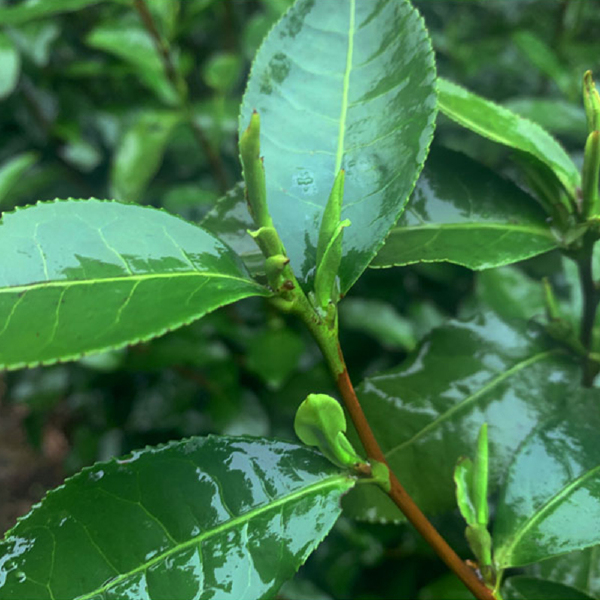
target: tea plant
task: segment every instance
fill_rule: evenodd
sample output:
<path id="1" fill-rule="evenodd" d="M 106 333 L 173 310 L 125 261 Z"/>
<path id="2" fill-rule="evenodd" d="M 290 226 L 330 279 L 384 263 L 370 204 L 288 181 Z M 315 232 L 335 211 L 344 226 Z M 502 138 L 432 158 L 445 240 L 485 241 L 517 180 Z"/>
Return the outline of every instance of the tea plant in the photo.
<path id="1" fill-rule="evenodd" d="M 0 228 L 0 367 L 11 371 L 114 352 L 188 325 L 220 307 L 254 296 L 304 325 L 314 339 L 338 391 L 336 400 L 320 388 L 293 399 L 297 441 L 247 435 L 196 436 L 142 449 L 86 468 L 52 491 L 8 532 L 0 547 L 0 598 L 273 598 L 328 534 L 341 515 L 389 526 L 407 520 L 477 599 L 598 598 L 596 546 L 600 543 L 600 495 L 599 394 L 593 383 L 600 369 L 596 243 L 600 237 L 600 99 L 589 70 L 582 79 L 587 135 L 581 170 L 544 128 L 437 75 L 426 23 L 406 0 L 297 0 L 269 32 L 254 59 L 239 114 L 239 152 L 244 181 L 221 198 L 200 224 L 137 203 L 155 172 L 168 137 L 180 125 L 197 140 L 220 187 L 227 188 L 227 169 L 198 121 L 183 65 L 168 40 L 168 5 L 134 0 L 122 31 L 137 17 L 149 54 L 140 56 L 127 47 L 138 38 L 103 25 L 90 34 L 89 42 L 131 62 L 145 84 L 170 108 L 145 113 L 132 127 L 113 166 L 113 200 L 58 198 L 4 212 Z M 432 262 L 450 263 L 487 273 L 463 319 L 443 322 L 397 367 L 369 373 L 355 390 L 340 341 L 339 306 L 365 270 Z M 431 144 L 437 112 L 491 142 L 508 147 L 526 184 L 521 186 L 459 152 Z M 78 9 L 94 2 L 65 0 L 0 7 L 0 21 L 8 25 L 56 11 Z M 550 252 L 559 251 L 561 280 L 532 280 L 520 272 L 495 269 Z M 448 514 L 458 506 L 471 553 L 460 558 L 425 515 Z M 209 74 L 220 108 L 236 66 L 229 56 Z M 137 179 L 120 174 L 120 160 L 136 162 Z M 136 159 L 137 148 L 151 139 L 157 154 Z M 12 172 L 22 173 L 35 157 L 25 156 Z M 366 321 L 374 328 L 378 309 L 372 304 Z M 519 302 L 517 284 L 527 296 Z"/>

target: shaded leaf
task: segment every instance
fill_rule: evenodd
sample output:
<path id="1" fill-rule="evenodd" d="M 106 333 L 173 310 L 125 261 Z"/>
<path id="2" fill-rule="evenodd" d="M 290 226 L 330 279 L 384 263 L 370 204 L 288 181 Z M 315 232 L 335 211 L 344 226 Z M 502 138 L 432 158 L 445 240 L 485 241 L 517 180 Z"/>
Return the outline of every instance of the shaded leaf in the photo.
<path id="1" fill-rule="evenodd" d="M 87 598 L 152 600 L 157 598 L 252 599 L 271 597 L 285 580 L 291 577 L 332 527 L 340 514 L 339 499 L 355 482 L 330 464 L 321 455 L 305 447 L 267 439 L 212 437 L 196 438 L 135 452 L 124 459 L 98 464 L 83 471 L 52 492 L 9 532 L 0 546 L 0 600 L 18 597 L 30 600 Z"/>
<path id="2" fill-rule="evenodd" d="M 260 251 L 258 245 L 246 231 L 254 229 L 254 225 L 245 200 L 244 183 L 238 183 L 224 196 L 218 200 L 214 207 L 202 220 L 201 225 L 235 250 L 252 273 L 264 273 L 264 257 Z"/>
<path id="3" fill-rule="evenodd" d="M 407 207 L 370 266 L 383 267 L 406 265 L 419 262 L 450 262 L 478 270 L 510 264 L 551 250 L 559 244 L 546 221 L 544 212 L 536 205 L 536 201 L 512 183 L 500 177 L 475 161 L 459 153 L 437 148 L 432 151 Z"/>
<path id="4" fill-rule="evenodd" d="M 556 350 L 547 349 L 520 321 L 507 322 L 488 312 L 466 322 L 453 322 L 432 332 L 417 351 L 400 367 L 368 378 L 358 387 L 357 393 L 369 421 L 391 467 L 422 510 L 432 513 L 456 507 L 453 472 L 457 459 L 472 453 L 482 422 L 489 425 L 490 494 L 499 486 L 519 444 L 538 424 L 563 407 L 566 399 L 578 394 L 579 370 Z M 348 497 L 346 505 L 353 516 L 374 521 L 397 520 L 401 518 L 399 511 L 384 494 L 372 486 L 360 486 Z"/>
<path id="5" fill-rule="evenodd" d="M 471 92 L 450 81 L 438 78 L 438 102 L 440 111 L 461 125 L 484 137 L 501 144 L 524 152 L 550 169 L 573 198 L 577 197 L 576 189 L 581 185 L 579 171 L 560 144 L 549 134 L 537 124 L 523 118 L 509 110 Z"/>
<path id="6" fill-rule="evenodd" d="M 53 0 L 50 2 L 45 2 L 38 0 L 25 0 L 16 5 L 4 6 L 0 6 L 0 22 L 4 25 L 18 25 L 31 20 L 49 16 L 57 13 L 75 11 L 98 3 L 102 0 Z"/>
<path id="7" fill-rule="evenodd" d="M 250 338 L 246 357 L 247 368 L 258 375 L 271 389 L 279 389 L 291 376 L 298 368 L 300 359 L 305 349 L 305 345 L 301 337 L 292 330 L 283 328 L 272 330 L 267 330 Z"/>
<path id="8" fill-rule="evenodd" d="M 16 86 L 20 75 L 21 61 L 19 53 L 16 48 L 14 43 L 9 36 L 4 33 L 0 33 L 0 99 L 3 99 L 10 95 Z"/>
<path id="9" fill-rule="evenodd" d="M 264 157 L 269 207 L 296 274 L 303 283 L 310 283 L 316 261 L 316 247 L 322 214 L 336 175 L 342 167 L 346 174 L 342 219 L 350 219 L 352 226 L 345 230 L 340 278 L 342 294 L 348 290 L 370 261 L 405 205 L 420 171 L 431 139 L 435 114 L 434 66 L 430 43 L 423 22 L 407 1 L 401 0 L 341 0 L 335 3 L 306 0 L 298 0 L 272 30 L 257 54 L 241 109 L 240 132 L 248 126 L 252 110 L 257 109 L 261 116 L 261 153 Z"/>
<path id="10" fill-rule="evenodd" d="M 395 310 L 392 304 L 380 300 L 359 298 L 347 298 L 340 305 L 340 319 L 344 329 L 361 331 L 374 337 L 380 344 L 389 349 L 398 349 L 411 352 L 416 346 L 416 337 L 412 321 L 401 315 Z"/>
<path id="11" fill-rule="evenodd" d="M 481 302 L 505 319 L 521 319 L 525 321 L 535 317 L 543 319 L 545 312 L 545 299 L 543 283 L 527 276 L 523 271 L 516 267 L 507 266 L 502 268 L 484 271 L 477 276 L 475 292 L 476 301 Z M 475 309 L 480 309 L 478 304 Z"/>
<path id="12" fill-rule="evenodd" d="M 81 354 L 114 348 L 151 338 L 192 321 L 222 305 L 250 296 L 267 296 L 269 292 L 251 280 L 237 256 L 221 242 L 203 230 L 176 217 L 155 209 L 113 202 L 69 200 L 38 204 L 3 216 L 0 233 L 0 367 L 11 368 L 78 358 Z"/>
<path id="13" fill-rule="evenodd" d="M 516 576 L 508 579 L 502 591 L 504 600 L 592 600 L 592 597 L 587 595 L 576 589 L 563 584 L 526 576 Z"/>
<path id="14" fill-rule="evenodd" d="M 145 29 L 140 25 L 134 25 L 127 23 L 104 23 L 91 31 L 86 38 L 86 43 L 90 46 L 116 56 L 132 67 L 135 75 L 162 100 L 169 105 L 175 105 L 178 101 L 178 96 L 165 74 L 163 64 L 153 41 Z"/>
<path id="15" fill-rule="evenodd" d="M 233 53 L 219 53 L 211 57 L 205 64 L 203 70 L 203 77 L 206 84 L 218 92 L 224 94 L 229 93 L 238 81 L 240 77 L 242 67 L 241 58 L 237 55 Z"/>
<path id="16" fill-rule="evenodd" d="M 573 587 L 595 598 L 600 597 L 600 546 L 595 546 L 582 550 L 573 552 L 542 561 L 527 568 L 528 574 L 533 576 L 563 584 Z"/>
<path id="17" fill-rule="evenodd" d="M 496 563 L 502 568 L 520 566 L 572 551 L 600 544 L 600 530 L 596 525 L 600 519 L 600 447 L 598 443 L 599 420 L 597 390 L 586 391 L 588 396 L 575 397 L 571 394 L 566 408 L 559 417 L 535 430 L 525 441 L 516 455 L 508 473 L 504 491 L 498 504 L 493 535 Z"/>
<path id="18" fill-rule="evenodd" d="M 111 173 L 111 195 L 116 199 L 131 202 L 138 201 L 160 166 L 168 142 L 173 130 L 181 118 L 178 113 L 167 111 L 144 111 L 124 133 L 113 157 Z"/>
<path id="19" fill-rule="evenodd" d="M 563 93 L 567 97 L 573 95 L 575 81 L 569 75 L 569 69 L 562 65 L 555 51 L 538 35 L 534 32 L 530 30 L 522 30 L 514 33 L 512 38 L 516 46 L 534 66 L 538 68 L 541 73 L 551 78 Z"/>
<path id="20" fill-rule="evenodd" d="M 10 194 L 13 188 L 23 176 L 38 160 L 38 153 L 30 151 L 15 156 L 4 162 L 0 167 L 0 206 Z"/>

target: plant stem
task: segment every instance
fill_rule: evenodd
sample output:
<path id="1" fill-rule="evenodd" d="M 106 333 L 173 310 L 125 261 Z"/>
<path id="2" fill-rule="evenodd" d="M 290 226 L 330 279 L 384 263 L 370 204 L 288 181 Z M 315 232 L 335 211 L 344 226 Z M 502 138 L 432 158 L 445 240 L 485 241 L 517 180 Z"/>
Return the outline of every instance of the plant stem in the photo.
<path id="1" fill-rule="evenodd" d="M 386 465 L 390 472 L 391 489 L 388 494 L 409 521 L 445 563 L 461 580 L 477 600 L 494 600 L 493 592 L 481 582 L 475 573 L 451 548 L 415 503 L 391 470 L 368 422 L 352 385 L 337 336 L 325 333 L 325 327 L 316 325 L 314 321 L 306 322 L 305 314 L 299 313 L 309 328 L 321 349 L 339 389 L 341 395 L 369 459 L 373 459 Z"/>
<path id="2" fill-rule="evenodd" d="M 152 39 L 162 61 L 165 74 L 178 94 L 180 105 L 184 112 L 186 119 L 192 130 L 195 139 L 207 158 L 220 190 L 224 194 L 229 188 L 229 182 L 221 156 L 214 150 L 203 130 L 194 119 L 192 107 L 189 98 L 189 93 L 187 85 L 177 69 L 168 45 L 160 34 L 145 0 L 133 0 L 135 8 L 145 28 Z"/>
<path id="3" fill-rule="evenodd" d="M 586 387 L 591 387 L 593 383 L 596 373 L 596 369 L 589 357 L 590 352 L 592 351 L 593 337 L 593 327 L 600 297 L 593 278 L 593 254 L 594 240 L 587 235 L 584 241 L 583 256 L 577 260 L 579 274 L 582 291 L 583 305 L 581 320 L 580 340 L 588 356 L 584 358 L 582 385 Z"/>

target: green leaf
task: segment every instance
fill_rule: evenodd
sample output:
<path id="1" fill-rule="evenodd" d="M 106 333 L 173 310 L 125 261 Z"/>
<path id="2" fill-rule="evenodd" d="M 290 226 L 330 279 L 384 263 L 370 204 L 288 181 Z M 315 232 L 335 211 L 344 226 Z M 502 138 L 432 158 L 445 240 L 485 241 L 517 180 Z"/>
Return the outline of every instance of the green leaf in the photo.
<path id="1" fill-rule="evenodd" d="M 435 71 L 430 43 L 422 20 L 406 0 L 340 0 L 334 3 L 321 0 L 298 0 L 271 31 L 257 54 L 243 101 L 240 118 L 240 134 L 247 128 L 253 109 L 260 113 L 262 122 L 261 151 L 264 157 L 270 213 L 283 241 L 297 278 L 309 285 L 316 262 L 316 248 L 322 215 L 336 175 L 342 167 L 346 174 L 342 220 L 349 219 L 353 225 L 345 230 L 340 275 L 342 294 L 349 289 L 371 260 L 405 205 L 423 164 L 432 134 L 435 115 Z"/>
<path id="2" fill-rule="evenodd" d="M 316 447 L 333 463 L 341 467 L 351 468 L 358 463 L 363 462 L 350 443 L 345 435 L 347 426 L 344 410 L 337 400 L 326 394 L 309 394 L 305 400 L 301 403 L 297 411 L 294 422 L 294 430 L 299 439 L 307 445 Z"/>
<path id="3" fill-rule="evenodd" d="M 50 2 L 45 2 L 37 0 L 25 0 L 16 5 L 0 7 L 0 22 L 3 26 L 10 25 L 18 25 L 28 21 L 44 17 L 63 12 L 77 11 L 88 6 L 98 4 L 101 0 L 53 0 Z"/>
<path id="4" fill-rule="evenodd" d="M 279 389 L 298 369 L 300 359 L 305 350 L 305 345 L 301 337 L 291 329 L 283 328 L 282 329 L 268 330 L 250 337 L 246 358 L 246 365 L 249 370 L 256 374 L 272 389 Z"/>
<path id="5" fill-rule="evenodd" d="M 0 167 L 0 206 L 9 196 L 11 191 L 27 171 L 37 162 L 39 157 L 36 152 L 30 151 L 15 156 L 4 162 Z"/>
<path id="6" fill-rule="evenodd" d="M 0 99 L 3 99 L 10 95 L 16 86 L 19 78 L 21 67 L 21 63 L 20 56 L 13 41 L 4 33 L 0 33 Z"/>
<path id="7" fill-rule="evenodd" d="M 478 274 L 476 282 L 475 298 L 505 319 L 517 319 L 528 320 L 534 317 L 544 317 L 544 290 L 542 282 L 532 279 L 517 267 L 508 266 L 502 268 L 484 271 Z"/>
<path id="8" fill-rule="evenodd" d="M 504 600 L 593 600 L 592 597 L 574 588 L 558 583 L 526 576 L 517 576 L 509 578 L 506 582 L 502 592 Z"/>
<path id="9" fill-rule="evenodd" d="M 560 144 L 540 126 L 519 116 L 511 111 L 473 93 L 441 77 L 438 81 L 438 102 L 440 111 L 461 125 L 480 135 L 498 143 L 524 152 L 550 168 L 572 198 L 577 198 L 577 189 L 581 184 L 579 171 Z"/>
<path id="10" fill-rule="evenodd" d="M 204 81 L 207 85 L 219 93 L 225 94 L 231 91 L 239 80 L 242 68 L 241 57 L 233 53 L 221 53 L 213 55 L 205 64 L 202 73 Z"/>
<path id="11" fill-rule="evenodd" d="M 585 121 L 585 111 L 580 105 L 556 98 L 520 97 L 509 100 L 503 104 L 506 108 L 538 124 L 552 134 L 568 136 L 583 146 L 585 139 L 585 128 L 581 126 Z"/>
<path id="12" fill-rule="evenodd" d="M 600 545 L 558 556 L 532 565 L 527 568 L 527 574 L 544 579 L 571 586 L 595 598 L 600 597 Z"/>
<path id="13" fill-rule="evenodd" d="M 267 296 L 269 292 L 251 280 L 237 256 L 221 242 L 203 230 L 176 217 L 155 209 L 113 202 L 68 200 L 39 204 L 4 215 L 0 227 L 0 366 L 10 369 L 79 358 L 81 354 L 115 348 L 157 336 L 194 320 L 222 305 L 250 296 Z"/>
<path id="14" fill-rule="evenodd" d="M 496 563 L 502 568 L 524 565 L 569 552 L 600 544 L 600 530 L 596 525 L 600 519 L 600 489 L 599 485 L 600 461 L 600 446 L 597 441 L 600 422 L 597 409 L 599 397 L 598 390 L 586 391 L 586 395 L 568 397 L 567 409 L 558 417 L 535 430 L 520 447 L 508 472 L 504 491 L 498 504 L 493 534 Z"/>
<path id="15" fill-rule="evenodd" d="M 266 439 L 243 437 L 195 438 L 135 452 L 124 459 L 98 464 L 83 471 L 52 492 L 9 532 L 0 547 L 0 599 L 124 599 L 149 600 L 158 598 L 239 600 L 272 597 L 282 583 L 291 577 L 332 527 L 340 513 L 339 501 L 342 494 L 354 485 L 354 481 L 312 450 L 289 443 Z"/>
<path id="16" fill-rule="evenodd" d="M 552 232 L 535 200 L 512 183 L 496 175 L 490 170 L 462 154 L 443 149 L 435 149 L 430 155 L 408 206 L 370 266 L 375 267 L 401 266 L 421 262 L 450 262 L 476 270 L 492 268 L 516 262 L 548 251 L 558 246 L 559 242 Z"/>
<path id="17" fill-rule="evenodd" d="M 201 225 L 231 247 L 242 259 L 252 274 L 264 273 L 264 258 L 257 244 L 247 232 L 255 227 L 248 210 L 243 183 L 239 183 L 225 195 L 219 199 L 212 210 L 202 220 Z"/>
<path id="18" fill-rule="evenodd" d="M 339 306 L 341 324 L 344 330 L 356 330 L 372 336 L 384 347 L 391 350 L 413 351 L 416 346 L 416 339 L 415 326 L 412 320 L 400 315 L 390 303 L 379 300 L 360 298 L 346 298 Z"/>
<path id="19" fill-rule="evenodd" d="M 573 78 L 569 76 L 569 68 L 561 64 L 555 51 L 542 39 L 535 32 L 528 30 L 523 30 L 513 33 L 512 38 L 516 46 L 539 71 L 552 79 L 566 97 L 573 96 L 573 90 L 579 91 L 574 85 Z"/>
<path id="20" fill-rule="evenodd" d="M 132 67 L 132 73 L 135 75 L 165 103 L 171 106 L 178 104 L 178 95 L 169 81 L 165 73 L 163 64 L 153 41 L 145 29 L 140 25 L 132 25 L 128 23 L 116 23 L 104 23 L 91 31 L 86 38 L 86 43 L 93 48 L 102 50 L 119 58 Z"/>
<path id="21" fill-rule="evenodd" d="M 421 509 L 428 513 L 436 513 L 456 507 L 453 472 L 458 457 L 473 454 L 480 426 L 487 421 L 489 440 L 489 493 L 493 493 L 502 480 L 518 446 L 534 427 L 563 407 L 566 400 L 579 394 L 579 370 L 556 350 L 548 350 L 522 322 L 506 322 L 488 311 L 467 322 L 453 322 L 432 332 L 417 351 L 400 367 L 368 378 L 358 387 L 357 393 L 367 417 L 390 465 Z M 346 506 L 355 517 L 374 521 L 401 520 L 401 515 L 388 498 L 370 486 L 360 486 L 348 497 Z"/>
<path id="22" fill-rule="evenodd" d="M 124 133 L 113 157 L 111 173 L 111 195 L 116 199 L 131 202 L 139 201 L 147 186 L 160 167 L 166 147 L 173 130 L 182 117 L 178 113 L 169 111 L 144 111 Z"/>

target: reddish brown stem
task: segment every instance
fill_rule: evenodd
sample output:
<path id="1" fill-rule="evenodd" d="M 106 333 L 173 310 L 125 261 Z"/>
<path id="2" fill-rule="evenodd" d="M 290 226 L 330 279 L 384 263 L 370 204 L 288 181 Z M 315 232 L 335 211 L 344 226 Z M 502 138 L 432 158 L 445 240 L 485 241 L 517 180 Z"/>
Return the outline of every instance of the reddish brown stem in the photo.
<path id="1" fill-rule="evenodd" d="M 492 592 L 480 581 L 475 573 L 454 551 L 442 537 L 418 507 L 390 469 L 390 476 L 391 488 L 389 496 L 415 528 L 451 570 L 456 574 L 475 597 L 479 600 L 495 600 Z M 338 388 L 362 443 L 369 458 L 387 464 L 386 459 L 372 431 L 356 395 L 347 370 L 344 365 L 344 370 L 336 376 Z"/>

